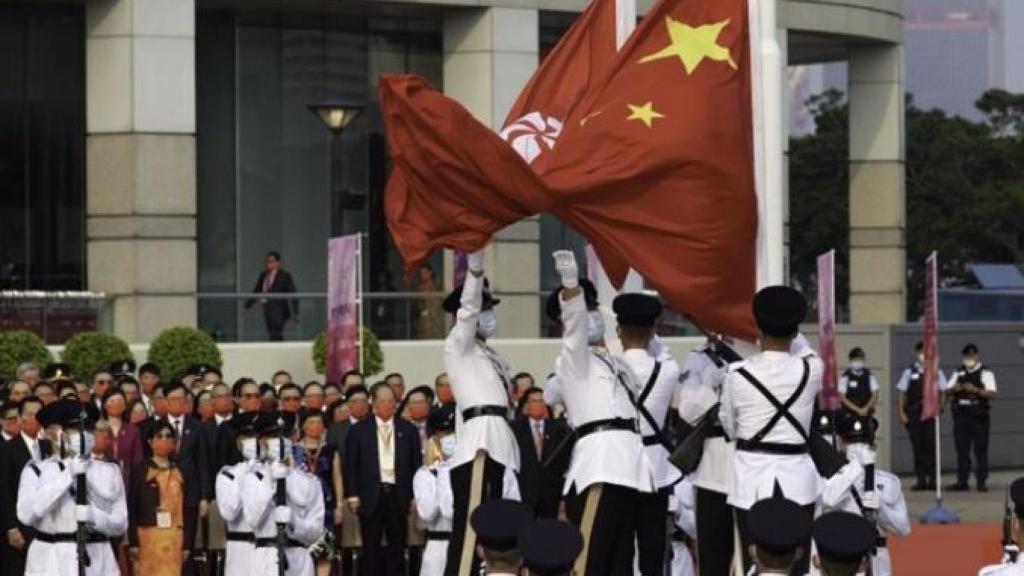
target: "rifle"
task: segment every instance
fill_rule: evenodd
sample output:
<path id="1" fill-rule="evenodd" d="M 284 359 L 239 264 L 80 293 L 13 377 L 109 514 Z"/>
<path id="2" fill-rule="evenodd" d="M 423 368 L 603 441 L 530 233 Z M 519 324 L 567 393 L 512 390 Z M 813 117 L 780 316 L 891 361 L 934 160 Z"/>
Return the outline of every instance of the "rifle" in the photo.
<path id="1" fill-rule="evenodd" d="M 1013 540 L 1012 527 L 1012 513 L 1009 495 L 1009 488 L 1007 488 L 1004 505 L 1003 534 L 1002 544 L 1004 552 L 1004 563 L 1009 564 L 1016 564 L 1020 552 L 1019 545 Z"/>
<path id="2" fill-rule="evenodd" d="M 78 576 L 86 576 L 86 569 L 90 564 L 86 546 L 88 539 L 88 531 L 87 522 L 78 520 L 76 530 L 76 548 L 78 563 Z M 85 473 L 76 476 L 76 491 L 75 495 L 76 507 L 88 505 L 87 490 L 87 481 Z M 83 408 L 80 415 L 82 430 L 79 436 L 79 453 L 77 457 L 81 458 L 85 458 L 85 432 L 84 428 L 87 416 Z"/>
<path id="3" fill-rule="evenodd" d="M 287 536 L 286 532 L 287 526 L 283 523 L 277 521 L 276 544 L 278 563 L 278 576 L 285 576 L 287 568 L 286 548 L 287 546 Z M 278 507 L 286 505 L 286 479 L 278 479 L 276 482 L 275 505 Z M 285 459 L 284 446 L 284 419 L 280 416 L 277 421 L 279 428 L 278 445 L 279 453 L 278 458 L 279 462 L 283 463 Z"/>

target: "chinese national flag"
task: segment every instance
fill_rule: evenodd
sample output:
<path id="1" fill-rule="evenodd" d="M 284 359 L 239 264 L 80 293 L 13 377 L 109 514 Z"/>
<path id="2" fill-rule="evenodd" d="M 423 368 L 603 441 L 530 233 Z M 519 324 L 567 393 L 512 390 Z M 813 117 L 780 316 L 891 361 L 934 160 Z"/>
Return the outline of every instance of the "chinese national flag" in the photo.
<path id="1" fill-rule="evenodd" d="M 750 35 L 746 0 L 662 0 L 649 12 L 617 57 L 607 83 L 588 92 L 569 114 L 554 153 L 539 173 L 556 201 L 556 212 L 579 228 L 603 256 L 612 253 L 620 255 L 663 295 L 673 309 L 691 315 L 705 329 L 753 339 L 754 331 L 750 302 L 755 289 L 755 249 L 757 222 L 754 165 Z M 609 278 L 617 284 L 622 282 L 625 270 L 609 268 Z"/>

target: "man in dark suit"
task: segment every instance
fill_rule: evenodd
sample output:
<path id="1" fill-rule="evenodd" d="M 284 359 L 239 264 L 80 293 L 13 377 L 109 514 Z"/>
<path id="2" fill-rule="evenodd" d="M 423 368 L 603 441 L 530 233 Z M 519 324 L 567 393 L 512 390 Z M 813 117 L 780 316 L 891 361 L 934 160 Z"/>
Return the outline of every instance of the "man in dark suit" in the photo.
<path id="1" fill-rule="evenodd" d="M 572 449 L 572 445 L 566 445 L 555 451 L 571 432 L 567 424 L 562 420 L 550 418 L 548 407 L 544 402 L 543 389 L 532 387 L 525 390 L 520 399 L 517 413 L 522 415 L 514 421 L 512 427 L 519 447 L 520 457 L 519 485 L 521 489 L 522 501 L 532 508 L 536 518 L 557 518 L 566 473 Z M 550 457 L 554 458 L 546 468 L 543 464 Z"/>
<path id="2" fill-rule="evenodd" d="M 414 425 L 395 417 L 397 403 L 394 391 L 386 383 L 379 383 L 370 390 L 375 415 L 351 426 L 346 441 L 344 477 L 348 506 L 358 512 L 364 551 L 360 573 L 399 576 L 405 573 L 404 547 L 406 540 L 407 516 L 412 498 L 412 479 L 422 460 L 418 433 Z M 381 536 L 386 535 L 387 547 L 381 545 Z"/>
<path id="3" fill-rule="evenodd" d="M 38 398 L 31 396 L 22 401 L 19 407 L 19 415 L 21 423 L 21 433 L 0 447 L 0 538 L 3 542 L 0 565 L 0 576 L 23 576 L 27 551 L 33 535 L 32 530 L 18 522 L 16 510 L 21 473 L 26 464 L 31 461 L 39 462 L 49 456 L 51 449 L 50 441 L 37 439 L 40 427 L 34 416 L 41 409 L 42 403 Z"/>
<path id="4" fill-rule="evenodd" d="M 201 422 L 186 411 L 188 401 L 186 388 L 179 382 L 172 382 L 164 385 L 163 390 L 168 410 L 165 419 L 177 431 L 177 463 L 185 482 L 184 515 L 184 538 L 186 551 L 191 555 L 195 544 L 198 521 L 200 517 L 205 517 L 209 503 L 205 495 L 212 493 L 211 481 L 208 472 L 208 465 L 200 431 Z M 183 568 L 183 575 L 194 574 L 193 562 L 187 561 Z"/>
<path id="5" fill-rule="evenodd" d="M 280 268 L 281 255 L 272 251 L 267 254 L 265 260 L 265 270 L 260 274 L 253 292 L 258 293 L 293 293 L 297 291 L 290 273 Z M 274 342 L 283 340 L 284 325 L 294 314 L 299 315 L 298 300 L 277 299 L 261 300 L 269 339 Z M 245 302 L 245 308 L 249 309 L 257 300 L 250 299 Z"/>

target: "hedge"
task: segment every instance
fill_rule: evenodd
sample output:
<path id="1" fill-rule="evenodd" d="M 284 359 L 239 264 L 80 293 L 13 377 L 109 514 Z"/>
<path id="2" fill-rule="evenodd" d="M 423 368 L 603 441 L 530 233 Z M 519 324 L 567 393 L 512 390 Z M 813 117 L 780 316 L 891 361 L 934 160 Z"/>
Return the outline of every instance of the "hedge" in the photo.
<path id="1" fill-rule="evenodd" d="M 163 330 L 151 343 L 148 354 L 148 361 L 154 363 L 160 367 L 162 375 L 166 378 L 179 378 L 186 374 L 190 367 L 197 364 L 209 364 L 220 368 L 222 364 L 222 359 L 220 351 L 214 340 L 206 333 L 194 328 L 186 327 L 174 327 Z"/>
<path id="2" fill-rule="evenodd" d="M 361 340 L 363 348 L 363 367 L 361 371 L 368 377 L 380 373 L 384 366 L 384 356 L 378 339 L 372 331 L 364 326 L 361 330 Z M 326 332 L 321 332 L 315 340 L 312 347 L 312 358 L 316 373 L 325 375 L 326 359 L 326 347 L 327 341 Z"/>
<path id="3" fill-rule="evenodd" d="M 17 366 L 25 362 L 31 362 L 35 364 L 41 369 L 53 361 L 53 356 L 47 348 L 45 343 L 39 336 L 32 332 L 23 330 L 0 332 L 0 375 L 8 379 L 14 379 Z"/>
<path id="4" fill-rule="evenodd" d="M 134 361 L 134 357 L 129 348 L 128 344 L 116 336 L 97 332 L 82 332 L 75 335 L 66 342 L 64 351 L 61 355 L 62 361 L 70 365 L 73 373 L 81 379 L 89 379 L 93 373 L 100 369 L 107 369 L 112 362 L 129 359 Z"/>

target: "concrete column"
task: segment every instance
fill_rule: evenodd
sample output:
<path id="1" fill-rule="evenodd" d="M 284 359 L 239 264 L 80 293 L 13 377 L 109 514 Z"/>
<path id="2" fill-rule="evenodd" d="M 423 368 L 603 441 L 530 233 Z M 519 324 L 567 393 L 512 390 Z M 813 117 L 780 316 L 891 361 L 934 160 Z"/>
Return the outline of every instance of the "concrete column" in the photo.
<path id="1" fill-rule="evenodd" d="M 523 87 L 538 64 L 539 30 L 538 11 L 534 9 L 504 8 L 468 8 L 447 10 L 444 17 L 444 92 L 461 103 L 483 123 L 497 130 Z M 486 265 L 492 289 L 502 293 L 502 304 L 498 308 L 501 337 L 535 337 L 539 335 L 541 307 L 540 298 L 534 295 L 540 288 L 540 223 L 536 217 L 515 224 L 496 234 L 489 248 Z"/>
<path id="2" fill-rule="evenodd" d="M 114 333 L 131 342 L 146 342 L 167 326 L 196 324 L 197 310 L 195 294 L 197 282 L 196 225 L 195 0 L 89 0 L 86 10 L 87 190 L 87 270 L 89 290 L 106 292 L 113 300 Z"/>
<path id="3" fill-rule="evenodd" d="M 899 44 L 851 48 L 849 64 L 850 200 L 850 300 L 851 322 L 859 324 L 883 324 L 902 323 L 905 318 L 905 166 L 903 52 Z"/>

